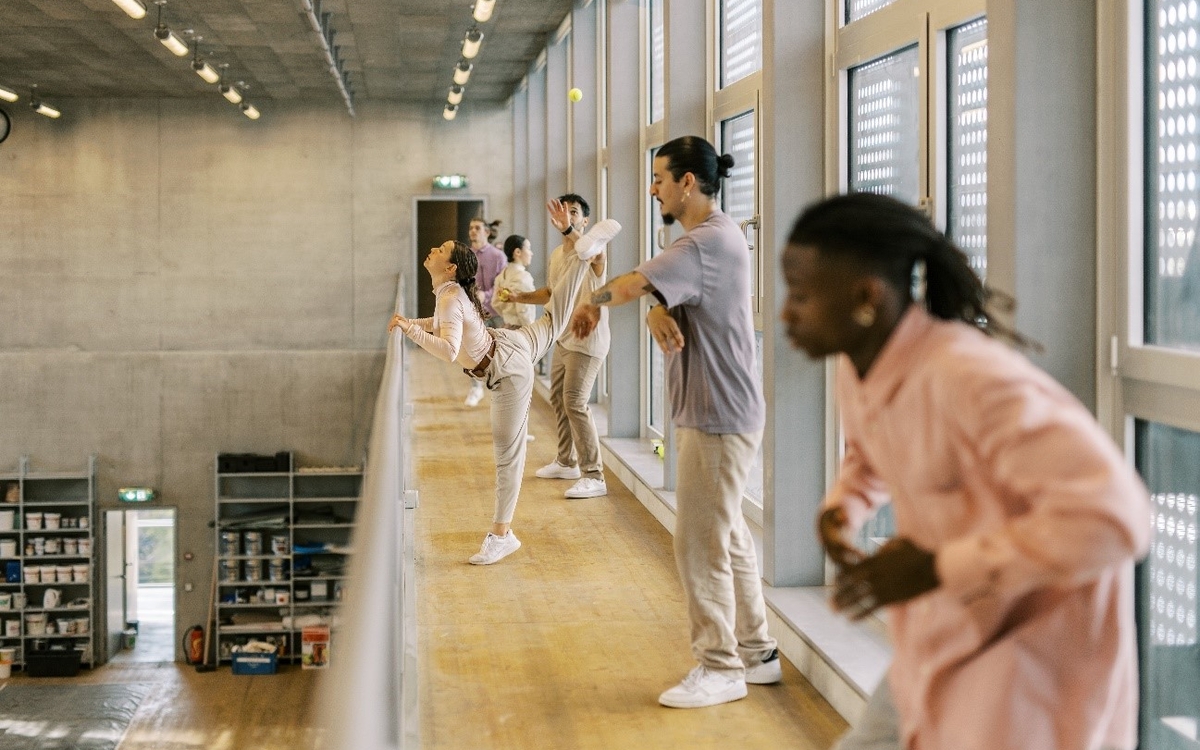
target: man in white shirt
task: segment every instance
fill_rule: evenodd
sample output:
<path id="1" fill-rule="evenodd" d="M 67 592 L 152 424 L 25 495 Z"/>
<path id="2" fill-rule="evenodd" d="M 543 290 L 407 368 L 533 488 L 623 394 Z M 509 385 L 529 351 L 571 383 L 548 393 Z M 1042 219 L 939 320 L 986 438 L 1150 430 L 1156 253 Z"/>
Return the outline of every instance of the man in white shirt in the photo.
<path id="1" fill-rule="evenodd" d="M 607 494 L 597 430 L 590 410 L 589 401 L 598 374 L 609 349 L 610 339 L 607 310 L 603 310 L 600 322 L 588 336 L 579 339 L 568 327 L 559 338 L 554 349 L 551 371 L 551 402 L 557 421 L 558 446 L 556 459 L 536 471 L 536 477 L 577 480 L 565 493 L 565 497 L 573 499 L 597 497 Z M 510 294 L 509 299 L 519 303 L 546 304 L 550 298 L 550 290 L 563 272 L 562 256 L 564 251 L 561 243 L 551 254 L 547 276 L 547 286 L 529 293 Z M 564 236 L 584 232 L 590 220 L 590 208 L 586 200 L 576 194 L 568 193 L 557 199 L 567 207 L 571 222 L 563 232 Z M 591 260 L 591 272 L 585 275 L 579 298 L 584 300 L 607 282 L 606 253 L 601 252 Z"/>

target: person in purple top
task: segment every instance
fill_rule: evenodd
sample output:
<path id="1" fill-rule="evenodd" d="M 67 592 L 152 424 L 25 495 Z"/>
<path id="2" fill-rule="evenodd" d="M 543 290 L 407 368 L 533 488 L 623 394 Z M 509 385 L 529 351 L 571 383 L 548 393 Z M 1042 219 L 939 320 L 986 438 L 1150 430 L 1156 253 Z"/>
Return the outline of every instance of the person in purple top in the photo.
<path id="1" fill-rule="evenodd" d="M 470 247 L 477 259 L 478 267 L 476 278 L 477 295 L 487 318 L 486 324 L 492 327 L 503 327 L 503 319 L 491 304 L 496 278 L 507 264 L 507 259 L 503 251 L 491 244 L 490 240 L 500 221 L 488 222 L 478 217 L 471 220 L 469 227 Z M 468 407 L 475 407 L 485 395 L 482 380 L 473 380 L 471 389 L 464 402 Z"/>

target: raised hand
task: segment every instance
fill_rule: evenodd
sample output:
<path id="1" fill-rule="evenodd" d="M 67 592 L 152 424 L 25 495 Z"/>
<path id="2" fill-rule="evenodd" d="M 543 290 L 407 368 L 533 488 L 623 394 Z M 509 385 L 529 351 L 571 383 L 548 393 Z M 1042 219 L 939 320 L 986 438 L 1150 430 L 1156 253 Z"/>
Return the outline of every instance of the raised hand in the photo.
<path id="1" fill-rule="evenodd" d="M 568 209 L 564 203 L 556 199 L 552 199 L 546 203 L 549 216 L 551 222 L 559 232 L 566 231 L 571 224 Z"/>

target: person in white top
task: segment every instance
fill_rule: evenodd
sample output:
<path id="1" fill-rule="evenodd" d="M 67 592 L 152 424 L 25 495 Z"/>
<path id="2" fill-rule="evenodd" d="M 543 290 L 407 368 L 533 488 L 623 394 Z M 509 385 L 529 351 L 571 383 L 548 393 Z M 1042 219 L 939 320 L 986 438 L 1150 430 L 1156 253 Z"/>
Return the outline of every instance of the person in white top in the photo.
<path id="1" fill-rule="evenodd" d="M 609 350 L 610 338 L 607 309 L 601 309 L 601 318 L 595 329 L 586 337 L 577 337 L 568 327 L 559 338 L 554 349 L 551 371 L 550 401 L 556 415 L 558 444 L 556 459 L 534 473 L 539 478 L 579 480 L 566 490 L 565 497 L 572 499 L 599 497 L 607 494 L 598 434 L 589 405 L 594 384 Z M 565 267 L 562 262 L 564 248 L 561 244 L 551 253 L 546 287 L 529 293 L 508 296 L 514 301 L 544 304 L 550 299 L 552 286 Z M 563 229 L 569 233 L 587 228 L 590 210 L 585 198 L 569 192 L 557 199 L 567 207 L 571 224 Z M 606 253 L 600 253 L 591 261 L 591 272 L 585 276 L 582 291 L 585 298 L 607 283 Z"/>
<path id="2" fill-rule="evenodd" d="M 617 221 L 607 220 L 598 223 L 586 236 L 576 231 L 567 237 L 566 271 L 555 287 L 550 305 L 538 320 L 516 329 L 488 329 L 473 285 L 477 270 L 475 254 L 464 243 L 449 241 L 431 249 L 423 265 L 430 274 L 436 297 L 434 317 L 413 320 L 397 314 L 389 322 L 389 331 L 399 328 L 408 338 L 441 360 L 459 364 L 472 379 L 482 381 L 493 391 L 491 418 L 497 482 L 492 530 L 486 535 L 480 551 L 469 559 L 472 564 L 489 565 L 516 551 L 522 544 L 511 530 L 525 462 L 528 416 L 535 376 L 534 367 L 566 327 L 591 260 L 621 229 Z M 558 200 L 548 203 L 551 222 L 562 229 L 570 225 L 566 210 Z"/>
<path id="3" fill-rule="evenodd" d="M 508 262 L 495 281 L 495 292 L 492 302 L 493 308 L 502 316 L 507 327 L 514 328 L 533 323 L 535 308 L 533 304 L 520 303 L 512 299 L 513 295 L 535 290 L 532 276 L 528 269 L 532 260 L 532 252 L 529 240 L 522 236 L 513 234 L 505 240 L 503 249 Z"/>

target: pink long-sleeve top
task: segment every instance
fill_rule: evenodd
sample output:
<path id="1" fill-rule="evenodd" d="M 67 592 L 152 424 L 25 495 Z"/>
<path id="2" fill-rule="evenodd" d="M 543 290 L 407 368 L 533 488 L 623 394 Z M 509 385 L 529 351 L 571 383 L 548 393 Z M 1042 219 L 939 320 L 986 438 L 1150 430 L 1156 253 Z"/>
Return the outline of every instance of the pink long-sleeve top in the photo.
<path id="1" fill-rule="evenodd" d="M 937 320 L 916 306 L 906 313 L 863 380 L 843 354 L 838 364 L 837 389 L 846 443 L 840 476 L 824 504 L 843 507 L 855 530 L 886 501 L 893 505 L 897 534 L 935 553 L 940 588 L 888 610 L 895 656 L 888 674 L 908 750 L 1124 750 L 1136 746 L 1137 682 L 1132 561 L 1146 552 L 1150 536 L 1147 490 L 1110 439 L 1081 404 L 1059 384 L 1014 351 L 967 325 Z"/>
<path id="2" fill-rule="evenodd" d="M 412 319 L 412 324 L 408 329 L 407 336 L 425 350 L 444 361 L 454 362 L 467 369 L 473 369 L 489 351 L 493 340 L 474 305 L 462 287 L 452 281 L 447 281 L 435 288 L 436 303 L 433 318 Z"/>

